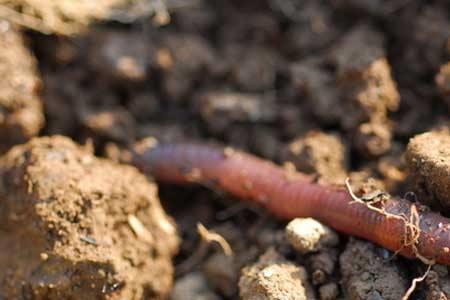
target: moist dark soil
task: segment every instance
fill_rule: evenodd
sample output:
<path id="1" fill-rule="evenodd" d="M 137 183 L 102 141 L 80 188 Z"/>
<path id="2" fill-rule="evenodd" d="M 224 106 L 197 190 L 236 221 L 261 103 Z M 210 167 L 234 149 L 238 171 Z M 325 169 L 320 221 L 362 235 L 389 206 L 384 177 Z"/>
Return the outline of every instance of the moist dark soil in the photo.
<path id="1" fill-rule="evenodd" d="M 243 204 L 222 191 L 160 184 L 121 162 L 125 151 L 141 139 L 152 137 L 161 142 L 213 141 L 247 151 L 298 171 L 316 175 L 319 182 L 341 185 L 349 176 L 356 191 L 382 190 L 426 204 L 450 216 L 449 184 L 450 108 L 450 4 L 446 1 L 384 1 L 200 0 L 178 5 L 169 1 L 170 24 L 157 26 L 146 17 L 126 24 L 115 21 L 93 24 L 85 31 L 73 36 L 46 35 L 0 21 L 0 150 L 3 156 L 0 160 L 0 266 L 0 299 L 239 299 L 401 299 L 413 278 L 421 275 L 426 268 L 419 262 L 407 260 L 367 242 L 340 236 L 339 244 L 300 254 L 289 244 L 284 235 L 285 222 L 278 221 L 260 209 Z M 450 297 L 447 266 L 436 266 L 410 299 L 446 299 Z M 229 258 L 216 243 L 206 244 L 197 233 L 197 222 L 222 236 L 234 251 Z"/>

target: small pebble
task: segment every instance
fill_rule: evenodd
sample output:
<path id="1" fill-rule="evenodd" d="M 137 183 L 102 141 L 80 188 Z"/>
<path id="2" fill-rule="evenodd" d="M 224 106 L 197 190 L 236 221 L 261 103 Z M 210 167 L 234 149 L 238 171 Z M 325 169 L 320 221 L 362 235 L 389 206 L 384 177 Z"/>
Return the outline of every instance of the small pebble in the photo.
<path id="1" fill-rule="evenodd" d="M 336 233 L 319 222 L 311 218 L 296 218 L 288 224 L 285 230 L 286 237 L 288 241 L 296 250 L 302 254 L 304 254 L 318 251 L 324 246 L 333 246 L 338 244 L 338 237 Z"/>

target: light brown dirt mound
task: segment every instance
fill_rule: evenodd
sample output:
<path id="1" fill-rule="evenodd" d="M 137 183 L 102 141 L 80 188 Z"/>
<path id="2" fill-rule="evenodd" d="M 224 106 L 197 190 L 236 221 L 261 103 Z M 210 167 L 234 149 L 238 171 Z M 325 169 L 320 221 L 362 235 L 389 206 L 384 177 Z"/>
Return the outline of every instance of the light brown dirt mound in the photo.
<path id="1" fill-rule="evenodd" d="M 342 184 L 347 176 L 346 172 L 348 159 L 347 150 L 339 136 L 319 131 L 310 131 L 303 136 L 297 138 L 290 142 L 285 148 L 282 155 L 282 161 L 293 163 L 297 170 L 310 174 L 316 174 L 325 181 L 331 183 Z"/>
<path id="2" fill-rule="evenodd" d="M 355 130 L 355 147 L 362 154 L 368 156 L 376 156 L 387 152 L 391 146 L 391 128 L 387 113 L 397 110 L 399 105 L 399 94 L 391 74 L 391 69 L 386 57 L 384 46 L 384 36 L 369 26 L 362 25 L 356 27 L 342 39 L 332 51 L 331 59 L 335 62 L 337 69 L 337 81 L 342 93 L 342 101 L 348 105 L 342 120 L 343 127 Z"/>
<path id="3" fill-rule="evenodd" d="M 0 259 L 2 270 L 0 277 L 0 299 L 161 299 L 167 295 L 172 285 L 172 268 L 171 259 L 179 245 L 175 227 L 162 210 L 156 192 L 156 187 L 132 167 L 118 165 L 95 157 L 89 152 L 63 137 L 35 138 L 27 144 L 15 147 L 0 160 Z"/>
<path id="4" fill-rule="evenodd" d="M 37 69 L 36 62 L 30 51 L 26 48 L 21 33 L 14 29 L 6 22 L 0 23 L 0 42 L 0 147 L 0 151 L 4 151 L 8 147 L 17 143 L 21 143 L 36 135 L 43 125 L 44 119 L 40 100 L 37 94 L 40 84 L 40 80 L 37 75 Z"/>
<path id="5" fill-rule="evenodd" d="M 407 148 L 406 157 L 411 180 L 413 184 L 414 191 L 418 194 L 418 200 L 435 207 L 448 210 L 450 206 L 450 132 L 446 129 L 441 131 L 433 131 L 418 135 L 411 139 Z"/>
<path id="6" fill-rule="evenodd" d="M 302 268 L 283 259 L 279 254 L 272 250 L 270 250 L 261 256 L 258 262 L 243 269 L 239 284 L 240 290 L 240 297 L 244 300 L 298 300 L 307 299 L 306 293 L 302 281 Z"/>

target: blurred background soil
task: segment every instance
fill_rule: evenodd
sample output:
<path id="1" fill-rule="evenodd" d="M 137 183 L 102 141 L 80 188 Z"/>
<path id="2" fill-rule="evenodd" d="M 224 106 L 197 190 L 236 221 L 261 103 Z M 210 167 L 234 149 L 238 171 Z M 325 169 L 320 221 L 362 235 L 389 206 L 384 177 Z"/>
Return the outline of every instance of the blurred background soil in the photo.
<path id="1" fill-rule="evenodd" d="M 95 155 L 119 162 L 124 151 L 143 138 L 153 137 L 163 142 L 214 141 L 238 148 L 303 172 L 317 175 L 319 181 L 340 185 L 349 176 L 357 189 L 383 189 L 393 194 L 421 200 L 450 216 L 447 199 L 450 169 L 450 154 L 425 147 L 434 139 L 445 152 L 449 145 L 450 81 L 450 3 L 446 1 L 269 0 L 259 1 L 186 0 L 182 1 L 138 1 L 121 10 L 114 8 L 121 1 L 104 1 L 72 9 L 62 16 L 49 14 L 47 9 L 25 9 L 34 1 L 0 1 L 0 106 L 0 149 L 2 153 L 34 136 L 63 135 L 93 150 Z M 297 252 L 284 237 L 285 224 L 274 219 L 258 208 L 239 202 L 220 191 L 212 191 L 202 187 L 178 187 L 159 184 L 159 197 L 167 213 L 176 221 L 181 242 L 175 261 L 173 299 L 350 299 L 400 299 L 412 279 L 421 274 L 422 266 L 400 258 L 388 259 L 392 254 L 371 244 L 341 236 L 338 242 L 304 253 Z M 438 266 L 414 294 L 415 299 L 447 299 L 450 295 L 450 281 L 446 267 Z M 197 222 L 220 234 L 232 246 L 233 254 L 230 258 L 214 243 L 206 245 L 197 233 Z M 433 130 L 432 136 L 418 138 L 408 147 L 409 139 L 420 133 Z M 102 11 L 101 4 L 115 9 Z M 438 160 L 444 163 L 433 173 Z M 273 280 L 264 277 L 264 273 L 273 274 Z M 417 166 L 418 157 L 426 163 Z M 84 28 L 91 19 L 98 21 Z M 160 299 L 150 294 L 141 297 Z"/>

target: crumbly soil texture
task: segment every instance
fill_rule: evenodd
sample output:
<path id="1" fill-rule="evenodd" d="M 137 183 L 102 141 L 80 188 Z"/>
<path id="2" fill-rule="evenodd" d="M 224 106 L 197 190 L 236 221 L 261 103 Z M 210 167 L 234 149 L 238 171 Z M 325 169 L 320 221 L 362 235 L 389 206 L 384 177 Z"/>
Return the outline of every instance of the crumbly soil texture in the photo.
<path id="1" fill-rule="evenodd" d="M 285 224 L 261 210 L 208 187 L 182 187 L 160 184 L 125 163 L 128 148 L 148 136 L 162 142 L 213 141 L 241 149 L 290 168 L 316 176 L 318 182 L 341 185 L 348 176 L 355 192 L 360 195 L 380 190 L 421 202 L 450 217 L 450 5 L 448 1 L 403 1 L 232 0 L 164 1 L 135 1 L 153 8 L 157 15 L 133 11 L 93 23 L 69 37 L 62 31 L 39 33 L 39 26 L 25 26 L 32 18 L 0 20 L 0 276 L 0 299 L 9 299 L 155 299 L 253 300 L 272 299 L 369 300 L 401 299 L 413 279 L 422 275 L 427 268 L 417 261 L 409 261 L 372 244 L 342 235 L 334 241 L 299 252 L 285 235 Z M 426 280 L 419 283 L 409 299 L 450 299 L 450 283 L 447 266 L 434 266 Z M 197 234 L 201 222 L 212 236 L 220 235 L 221 244 Z M 23 1 L 20 13 L 32 12 Z M 1 16 L 11 8 L 0 3 Z M 224 240 L 233 251 L 225 254 Z M 47 29 L 56 24 L 47 19 Z"/>

